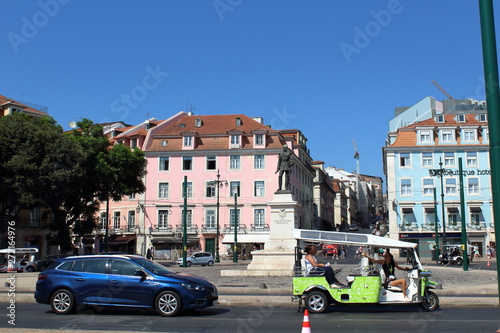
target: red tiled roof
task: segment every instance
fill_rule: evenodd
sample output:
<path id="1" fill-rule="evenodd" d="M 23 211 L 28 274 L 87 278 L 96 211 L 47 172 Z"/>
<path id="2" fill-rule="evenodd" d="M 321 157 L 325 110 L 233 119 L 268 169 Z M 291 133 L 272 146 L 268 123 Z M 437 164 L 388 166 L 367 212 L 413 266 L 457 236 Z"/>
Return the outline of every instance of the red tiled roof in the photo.
<path id="1" fill-rule="evenodd" d="M 27 105 L 12 99 L 2 95 L 0 95 L 0 107 L 4 105 L 5 104 L 13 104 L 22 107 L 22 111 L 40 116 L 49 116 L 47 113 L 40 111 L 28 106 Z"/>

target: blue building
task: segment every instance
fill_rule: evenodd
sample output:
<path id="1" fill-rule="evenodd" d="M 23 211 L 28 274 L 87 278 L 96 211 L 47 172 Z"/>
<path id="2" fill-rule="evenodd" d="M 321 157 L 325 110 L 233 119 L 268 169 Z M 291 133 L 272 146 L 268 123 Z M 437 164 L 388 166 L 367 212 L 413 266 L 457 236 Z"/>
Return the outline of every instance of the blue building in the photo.
<path id="1" fill-rule="evenodd" d="M 472 245 L 476 245 L 483 256 L 487 245 L 492 245 L 494 240 L 494 226 L 492 204 L 491 173 L 489 159 L 489 138 L 487 116 L 483 103 L 474 110 L 456 109 L 449 113 L 445 109 L 444 113 L 434 113 L 430 118 L 412 123 L 389 133 L 387 144 L 383 147 L 384 163 L 384 171 L 387 178 L 387 192 L 389 211 L 389 237 L 418 243 L 421 256 L 430 258 L 437 234 L 440 248 L 444 241 L 448 244 L 461 244 L 462 217 L 465 217 L 468 240 Z M 465 210 L 461 210 L 459 166 L 460 159 L 462 163 L 464 202 Z"/>

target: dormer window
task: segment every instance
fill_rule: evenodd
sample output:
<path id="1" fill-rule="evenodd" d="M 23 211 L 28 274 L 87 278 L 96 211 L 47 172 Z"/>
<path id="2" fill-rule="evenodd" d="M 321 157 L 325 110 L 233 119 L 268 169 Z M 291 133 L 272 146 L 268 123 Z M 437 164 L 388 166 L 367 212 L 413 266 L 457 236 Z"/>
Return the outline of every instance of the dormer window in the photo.
<path id="1" fill-rule="evenodd" d="M 236 120 L 236 126 L 241 126 L 242 125 L 242 121 L 240 117 L 237 117 Z"/>
<path id="2" fill-rule="evenodd" d="M 191 136 L 186 136 L 185 138 L 184 136 L 183 142 L 183 146 L 186 147 L 192 147 L 193 145 L 193 137 Z"/>
<path id="3" fill-rule="evenodd" d="M 481 122 L 487 122 L 487 114 L 485 113 L 480 113 L 482 114 L 478 114 L 478 121 Z"/>
<path id="4" fill-rule="evenodd" d="M 200 118 L 196 118 L 195 121 L 195 127 L 201 127 L 202 125 L 202 120 Z"/>
<path id="5" fill-rule="evenodd" d="M 241 148 L 241 137 L 238 133 L 237 135 L 230 135 L 230 148 Z"/>
<path id="6" fill-rule="evenodd" d="M 445 122 L 445 118 L 444 115 L 440 114 L 441 115 L 436 115 L 436 122 L 439 123 L 443 123 Z"/>
<path id="7" fill-rule="evenodd" d="M 465 114 L 458 114 L 456 117 L 457 122 L 466 122 L 466 118 Z"/>
<path id="8" fill-rule="evenodd" d="M 256 134 L 255 137 L 255 145 L 264 145 L 264 134 Z"/>
<path id="9" fill-rule="evenodd" d="M 164 147 L 166 147 L 168 145 L 168 141 L 166 140 L 162 140 L 161 142 L 161 146 Z"/>

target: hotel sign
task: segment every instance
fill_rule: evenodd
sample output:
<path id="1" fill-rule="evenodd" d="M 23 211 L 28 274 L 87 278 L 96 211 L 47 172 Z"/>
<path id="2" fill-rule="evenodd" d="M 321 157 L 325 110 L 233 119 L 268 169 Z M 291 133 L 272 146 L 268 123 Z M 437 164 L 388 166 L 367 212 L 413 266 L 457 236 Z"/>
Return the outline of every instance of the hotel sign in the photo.
<path id="1" fill-rule="evenodd" d="M 489 169 L 478 169 L 474 170 L 463 170 L 462 172 L 463 176 L 490 176 L 491 174 L 491 170 Z M 445 176 L 458 176 L 459 174 L 459 170 L 447 169 L 443 169 L 442 171 L 442 175 Z M 441 176 L 441 169 L 433 169 L 429 170 L 429 175 L 432 176 Z"/>

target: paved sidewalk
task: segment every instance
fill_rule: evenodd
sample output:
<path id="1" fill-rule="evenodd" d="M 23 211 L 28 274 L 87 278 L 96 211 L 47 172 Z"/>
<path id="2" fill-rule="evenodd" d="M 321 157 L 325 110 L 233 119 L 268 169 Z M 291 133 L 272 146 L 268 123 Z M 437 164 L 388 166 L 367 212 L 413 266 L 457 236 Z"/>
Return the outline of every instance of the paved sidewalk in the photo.
<path id="1" fill-rule="evenodd" d="M 251 261 L 242 261 L 235 263 L 228 261 L 223 261 L 211 267 L 194 266 L 185 268 L 179 267 L 168 262 L 161 262 L 173 270 L 177 272 L 202 276 L 210 280 L 218 287 L 220 296 L 220 303 L 224 305 L 247 304 L 257 305 L 262 304 L 286 305 L 297 306 L 291 302 L 292 277 L 231 277 L 221 276 L 220 271 L 233 269 L 244 270 Z M 499 306 L 497 271 L 491 266 L 487 267 L 487 261 L 479 261 L 471 264 L 469 271 L 463 271 L 463 267 L 455 266 L 439 266 L 434 263 L 428 262 L 424 263 L 424 267 L 432 272 L 431 280 L 442 284 L 443 290 L 435 290 L 440 299 L 441 305 L 462 305 Z M 15 297 L 17 302 L 34 302 L 33 294 L 38 273 L 15 273 Z M 344 281 L 346 276 L 356 267 L 353 260 L 338 260 L 336 265 L 343 270 L 337 275 L 340 281 Z M 3 272 L 0 276 L 0 293 L 2 301 L 8 299 L 8 280 L 11 275 Z M 398 272 L 403 277 L 404 272 Z"/>

